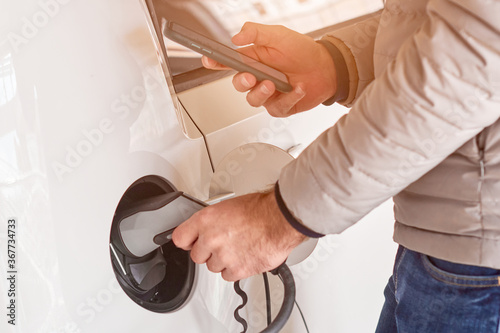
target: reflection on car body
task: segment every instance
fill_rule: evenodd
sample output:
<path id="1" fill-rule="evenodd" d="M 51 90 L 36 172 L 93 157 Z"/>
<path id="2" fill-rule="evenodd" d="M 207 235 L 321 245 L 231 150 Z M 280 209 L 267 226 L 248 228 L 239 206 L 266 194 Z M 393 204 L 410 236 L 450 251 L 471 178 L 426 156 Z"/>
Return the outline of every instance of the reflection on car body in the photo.
<path id="1" fill-rule="evenodd" d="M 106 1 L 27 0 L 5 4 L 2 13 L 0 35 L 0 206 L 0 239 L 5 240 L 8 220 L 18 220 L 17 243 L 18 274 L 16 300 L 16 326 L 9 325 L 6 320 L 0 322 L 0 332 L 128 332 L 146 327 L 147 331 L 220 332 L 236 330 L 230 315 L 239 301 L 232 289 L 217 276 L 201 269 L 197 292 L 182 310 L 164 316 L 145 310 L 133 302 L 118 285 L 112 266 L 109 244 L 112 220 L 118 204 L 131 184 L 148 175 L 156 175 L 167 180 L 177 189 L 201 200 L 208 200 L 212 178 L 219 165 L 232 151 L 248 144 L 257 144 L 248 151 L 257 156 L 264 146 L 282 153 L 292 148 L 304 147 L 346 111 L 342 107 L 325 113 L 322 108 L 288 119 L 273 119 L 261 108 L 249 108 L 243 95 L 234 91 L 228 73 L 214 72 L 201 68 L 199 58 L 173 45 L 166 45 L 161 35 L 161 16 L 175 15 L 226 43 L 246 20 L 283 24 L 306 33 L 380 8 L 380 1 L 371 0 L 343 1 L 312 0 L 251 2 L 238 0 L 210 1 L 110 0 Z M 0 254 L 0 275 L 5 274 L 7 261 L 3 250 Z M 250 322 L 258 329 L 261 322 L 256 310 Z M 7 295 L 7 279 L 1 279 L 0 294 Z M 240 169 L 225 163 L 229 175 Z M 257 296 L 249 313 L 260 306 Z M 250 280 L 248 288 L 256 288 Z"/>

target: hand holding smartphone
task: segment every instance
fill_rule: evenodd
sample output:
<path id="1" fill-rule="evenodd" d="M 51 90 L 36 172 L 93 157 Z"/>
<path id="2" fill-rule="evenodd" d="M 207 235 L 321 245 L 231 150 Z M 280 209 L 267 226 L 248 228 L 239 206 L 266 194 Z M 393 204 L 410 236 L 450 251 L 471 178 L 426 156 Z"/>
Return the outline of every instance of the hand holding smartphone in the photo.
<path id="1" fill-rule="evenodd" d="M 278 90 L 285 93 L 292 91 L 292 87 L 288 82 L 287 76 L 283 73 L 273 68 L 239 52 L 236 50 L 185 27 L 173 21 L 167 21 L 164 27 L 163 32 L 164 36 L 196 52 L 215 60 L 224 65 L 232 68 L 240 72 L 248 72 L 254 75 L 259 81 L 268 80 L 272 81 Z"/>

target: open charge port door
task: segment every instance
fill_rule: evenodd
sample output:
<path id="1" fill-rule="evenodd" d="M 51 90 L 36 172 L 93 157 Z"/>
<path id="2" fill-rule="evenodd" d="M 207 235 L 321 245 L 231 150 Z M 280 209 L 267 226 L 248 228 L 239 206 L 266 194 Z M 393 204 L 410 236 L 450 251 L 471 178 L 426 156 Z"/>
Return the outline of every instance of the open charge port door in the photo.
<path id="1" fill-rule="evenodd" d="M 176 227 L 197 211 L 205 206 L 205 204 L 178 191 L 166 180 L 158 176 L 146 176 L 133 183 L 124 194 L 118 205 L 114 215 L 111 231 L 110 242 L 110 254 L 114 273 L 120 285 L 124 291 L 134 302 L 151 311 L 165 313 L 176 311 L 186 304 L 192 295 L 196 279 L 196 268 L 188 252 L 178 248 L 171 241 L 171 234 Z"/>

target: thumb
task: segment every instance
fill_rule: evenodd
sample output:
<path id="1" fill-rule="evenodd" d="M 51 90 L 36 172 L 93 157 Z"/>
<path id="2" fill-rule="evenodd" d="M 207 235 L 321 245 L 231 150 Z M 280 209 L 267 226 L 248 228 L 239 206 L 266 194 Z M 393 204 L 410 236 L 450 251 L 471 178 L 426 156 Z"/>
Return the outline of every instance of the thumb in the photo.
<path id="1" fill-rule="evenodd" d="M 193 216 L 187 220 L 177 227 L 172 234 L 172 240 L 176 246 L 184 250 L 190 250 L 198 238 L 199 232 L 197 225 L 194 220 L 194 216 Z"/>
<path id="2" fill-rule="evenodd" d="M 263 46 L 274 45 L 277 37 L 277 33 L 278 26 L 274 26 L 266 25 L 250 22 L 246 22 L 241 29 L 240 32 L 233 36 L 232 41 L 236 46 L 242 46 L 252 44 Z"/>

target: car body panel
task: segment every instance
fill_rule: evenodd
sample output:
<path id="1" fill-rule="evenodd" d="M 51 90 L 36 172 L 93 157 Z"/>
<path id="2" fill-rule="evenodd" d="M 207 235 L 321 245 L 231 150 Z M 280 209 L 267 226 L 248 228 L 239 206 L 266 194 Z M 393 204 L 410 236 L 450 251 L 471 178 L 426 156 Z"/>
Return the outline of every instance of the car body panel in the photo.
<path id="1" fill-rule="evenodd" d="M 16 301 L 15 326 L 10 324 L 2 311 L 0 332 L 129 332 L 136 331 L 231 332 L 240 328 L 231 315 L 241 300 L 235 295 L 230 284 L 199 266 L 196 293 L 185 307 L 175 313 L 159 314 L 145 310 L 128 298 L 117 283 L 110 260 L 109 242 L 111 222 L 117 205 L 126 189 L 136 180 L 147 175 L 157 175 L 166 179 L 178 189 L 202 200 L 207 200 L 214 169 L 230 152 L 247 143 L 267 143 L 296 155 L 322 131 L 331 126 L 347 109 L 319 107 L 309 113 L 286 119 L 273 119 L 261 108 L 255 109 L 246 105 L 244 95 L 232 90 L 229 76 L 176 94 L 167 63 L 144 2 L 135 0 L 26 0 L 15 2 L 1 1 L 0 29 L 0 241 L 3 247 L 9 240 L 7 221 L 16 220 L 15 264 L 11 269 L 8 265 L 9 253 L 2 249 L 0 253 L 0 302 L 7 315 L 9 302 Z M 324 275 L 312 277 L 311 264 L 330 263 L 336 242 L 321 241 L 318 250 L 305 263 L 294 268 L 297 275 L 298 297 L 316 323 L 314 308 L 317 304 L 305 297 L 329 279 Z M 247 286 L 255 299 L 246 309 L 250 324 L 257 328 L 265 324 L 259 281 L 250 279 Z M 295 313 L 284 332 L 303 331 Z M 10 297 L 11 284 L 3 274 L 15 275 L 15 296 Z M 279 281 L 272 280 L 273 287 L 279 290 Z M 233 6 L 238 3 L 230 0 L 227 4 Z M 352 258 L 352 253 L 341 258 Z"/>

